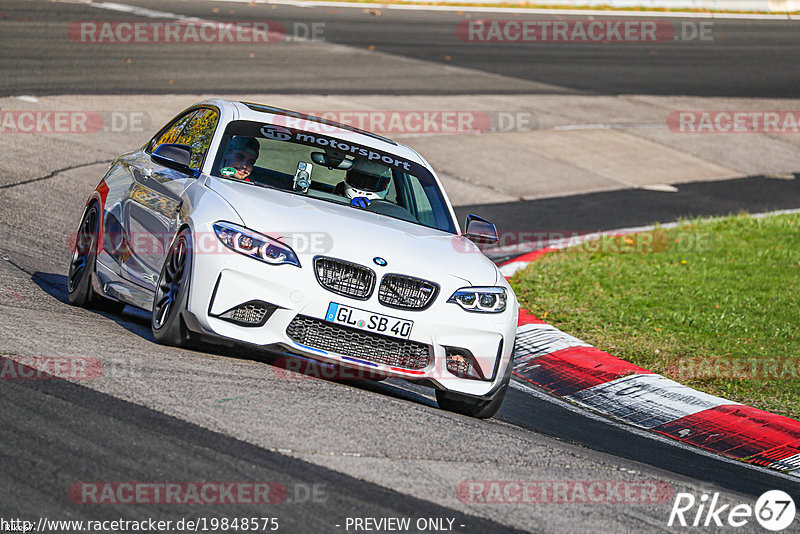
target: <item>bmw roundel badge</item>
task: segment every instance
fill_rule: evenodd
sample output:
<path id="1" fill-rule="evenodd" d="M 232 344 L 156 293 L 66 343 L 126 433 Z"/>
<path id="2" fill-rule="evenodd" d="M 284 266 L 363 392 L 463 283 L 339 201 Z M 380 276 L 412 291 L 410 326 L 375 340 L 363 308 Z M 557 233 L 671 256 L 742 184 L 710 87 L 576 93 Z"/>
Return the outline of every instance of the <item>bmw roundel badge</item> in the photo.
<path id="1" fill-rule="evenodd" d="M 383 258 L 379 257 L 375 257 L 374 259 L 373 257 L 373 262 L 377 265 L 382 267 L 387 265 L 387 261 Z"/>

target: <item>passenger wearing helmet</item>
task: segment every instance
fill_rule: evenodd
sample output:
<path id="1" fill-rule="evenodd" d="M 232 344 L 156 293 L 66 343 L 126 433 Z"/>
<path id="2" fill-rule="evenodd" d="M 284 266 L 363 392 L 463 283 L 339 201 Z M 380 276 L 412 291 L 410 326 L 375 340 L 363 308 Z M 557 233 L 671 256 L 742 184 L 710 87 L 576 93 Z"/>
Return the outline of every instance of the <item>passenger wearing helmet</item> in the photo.
<path id="1" fill-rule="evenodd" d="M 237 136 L 232 138 L 227 147 L 225 156 L 222 163 L 220 173 L 224 176 L 243 180 L 250 181 L 249 177 L 258 158 L 260 146 L 258 140 L 252 137 L 242 136 Z"/>
<path id="2" fill-rule="evenodd" d="M 334 192 L 352 199 L 359 197 L 364 197 L 370 200 L 382 200 L 386 198 L 390 186 L 392 174 L 388 166 L 366 160 L 355 160 L 354 165 L 348 170 L 344 181 L 337 184 Z"/>

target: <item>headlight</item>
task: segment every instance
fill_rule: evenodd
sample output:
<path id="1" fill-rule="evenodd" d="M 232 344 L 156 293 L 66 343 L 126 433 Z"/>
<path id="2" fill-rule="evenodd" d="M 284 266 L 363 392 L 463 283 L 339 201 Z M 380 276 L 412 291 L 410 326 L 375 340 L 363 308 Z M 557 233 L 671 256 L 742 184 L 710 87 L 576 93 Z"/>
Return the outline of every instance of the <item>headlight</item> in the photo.
<path id="1" fill-rule="evenodd" d="M 301 267 L 300 263 L 294 251 L 288 246 L 275 239 L 263 235 L 232 223 L 219 221 L 212 226 L 219 240 L 229 248 L 239 253 L 273 265 L 289 264 Z"/>
<path id="2" fill-rule="evenodd" d="M 457 290 L 448 300 L 448 302 L 456 303 L 466 310 L 474 312 L 497 313 L 503 312 L 506 308 L 507 300 L 506 289 L 499 287 L 470 287 Z"/>

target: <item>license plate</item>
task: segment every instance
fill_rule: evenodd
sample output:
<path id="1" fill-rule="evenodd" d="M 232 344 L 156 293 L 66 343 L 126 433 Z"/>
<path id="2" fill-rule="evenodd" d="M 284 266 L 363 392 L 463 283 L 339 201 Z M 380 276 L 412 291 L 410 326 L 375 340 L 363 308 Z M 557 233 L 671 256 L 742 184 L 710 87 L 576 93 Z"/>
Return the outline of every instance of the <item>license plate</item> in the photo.
<path id="1" fill-rule="evenodd" d="M 409 337 L 413 326 L 413 321 L 397 318 L 331 302 L 326 314 L 326 321 L 334 323 L 346 325 L 350 327 L 384 335 L 406 339 Z"/>

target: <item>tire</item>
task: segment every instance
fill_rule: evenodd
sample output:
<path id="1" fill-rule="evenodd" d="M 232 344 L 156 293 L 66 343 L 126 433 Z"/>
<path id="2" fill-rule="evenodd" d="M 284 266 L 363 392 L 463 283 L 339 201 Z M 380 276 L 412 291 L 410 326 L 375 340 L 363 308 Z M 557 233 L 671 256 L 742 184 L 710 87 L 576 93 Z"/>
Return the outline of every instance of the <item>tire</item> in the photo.
<path id="1" fill-rule="evenodd" d="M 113 301 L 95 293 L 92 287 L 92 278 L 95 267 L 99 233 L 100 217 L 98 204 L 93 203 L 85 212 L 78 229 L 69 268 L 67 281 L 68 299 L 69 303 L 73 305 L 88 308 L 92 308 L 113 313 L 121 313 L 125 306 L 123 302 Z"/>
<path id="2" fill-rule="evenodd" d="M 507 374 L 503 379 L 501 386 L 492 399 L 483 400 L 442 390 L 436 390 L 436 395 L 437 403 L 441 409 L 460 414 L 481 419 L 486 419 L 490 418 L 496 414 L 502 404 L 508 388 L 510 380 L 510 374 Z"/>
<path id="3" fill-rule="evenodd" d="M 189 348 L 194 344 L 194 338 L 186 326 L 183 315 L 187 305 L 192 268 L 193 252 L 191 234 L 188 229 L 184 229 L 177 236 L 170 247 L 160 274 L 154 297 L 151 318 L 151 329 L 154 337 L 158 343 L 180 347 Z"/>

